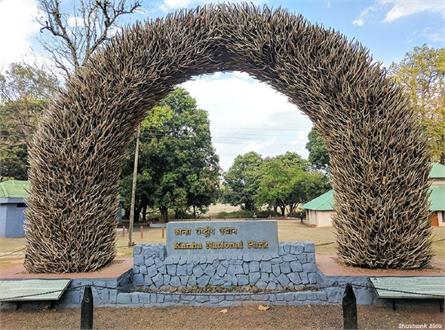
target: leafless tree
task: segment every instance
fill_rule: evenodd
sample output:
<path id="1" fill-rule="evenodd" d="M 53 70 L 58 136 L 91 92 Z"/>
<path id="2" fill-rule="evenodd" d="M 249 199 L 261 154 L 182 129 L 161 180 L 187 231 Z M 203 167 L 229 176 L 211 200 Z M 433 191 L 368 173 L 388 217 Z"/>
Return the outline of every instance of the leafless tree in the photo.
<path id="1" fill-rule="evenodd" d="M 109 40 L 113 35 L 118 27 L 119 18 L 125 15 L 136 13 L 141 6 L 140 0 L 76 0 L 71 15 L 63 11 L 60 0 L 39 0 L 39 8 L 42 14 L 37 20 L 42 27 L 41 30 L 42 34 L 40 42 L 44 49 L 49 52 L 57 68 L 61 70 L 68 76 L 89 60 L 94 51 Z"/>

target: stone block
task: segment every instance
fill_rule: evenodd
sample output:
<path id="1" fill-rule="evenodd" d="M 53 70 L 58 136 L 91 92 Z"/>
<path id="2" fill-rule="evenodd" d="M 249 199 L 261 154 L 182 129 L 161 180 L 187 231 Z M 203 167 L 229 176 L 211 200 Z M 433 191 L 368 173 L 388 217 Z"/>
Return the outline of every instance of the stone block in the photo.
<path id="1" fill-rule="evenodd" d="M 157 268 L 159 273 L 163 274 L 167 274 L 166 267 L 165 263 L 164 265 L 163 263 L 162 265 L 158 267 L 157 265 Z"/>
<path id="2" fill-rule="evenodd" d="M 210 279 L 209 283 L 210 285 L 215 286 L 220 286 L 224 284 L 224 280 L 220 277 L 218 276 L 214 276 Z"/>
<path id="3" fill-rule="evenodd" d="M 247 275 L 249 272 L 249 264 L 246 262 L 245 261 L 242 265 L 244 273 L 245 274 Z"/>
<path id="4" fill-rule="evenodd" d="M 309 282 L 308 276 L 306 272 L 302 271 L 304 272 L 300 272 L 298 273 L 300 277 L 303 284 L 308 284 Z"/>
<path id="5" fill-rule="evenodd" d="M 307 253 L 306 256 L 307 262 L 310 262 L 315 263 L 315 253 Z"/>
<path id="6" fill-rule="evenodd" d="M 144 256 L 139 254 L 140 255 L 135 255 L 134 258 L 134 265 L 138 265 L 137 266 L 144 264 Z"/>
<path id="7" fill-rule="evenodd" d="M 280 269 L 280 265 L 278 264 L 272 264 L 272 272 L 275 276 L 279 276 L 280 272 L 281 273 Z"/>
<path id="8" fill-rule="evenodd" d="M 154 265 L 150 265 L 152 266 L 147 267 L 147 275 L 151 277 L 154 277 L 157 273 L 158 275 L 158 270 L 156 266 Z"/>
<path id="9" fill-rule="evenodd" d="M 179 265 L 183 265 L 187 264 L 188 260 L 189 259 L 185 256 L 181 256 L 179 259 L 178 265 L 179 263 Z"/>
<path id="10" fill-rule="evenodd" d="M 242 286 L 250 284 L 249 283 L 249 277 L 246 275 L 236 275 L 237 279 L 237 281 L 238 285 Z"/>
<path id="11" fill-rule="evenodd" d="M 272 282 L 269 282 L 267 285 L 266 289 L 269 290 L 275 290 L 277 287 L 276 283 Z"/>
<path id="12" fill-rule="evenodd" d="M 284 274 L 280 274 L 277 279 L 278 279 L 279 283 L 284 287 L 290 282 L 289 278 L 285 275 Z"/>
<path id="13" fill-rule="evenodd" d="M 180 276 L 180 282 L 182 287 L 186 287 L 188 282 L 189 277 L 187 276 Z"/>
<path id="14" fill-rule="evenodd" d="M 141 253 L 142 250 L 141 245 L 135 245 L 133 248 L 133 255 L 137 255 Z"/>
<path id="15" fill-rule="evenodd" d="M 186 267 L 187 267 L 187 274 L 188 276 L 192 275 L 193 271 L 193 268 L 194 266 L 192 262 L 190 263 L 188 263 Z"/>
<path id="16" fill-rule="evenodd" d="M 195 276 L 191 276 L 188 278 L 187 287 L 195 287 L 196 285 L 196 278 Z"/>
<path id="17" fill-rule="evenodd" d="M 175 264 L 171 264 L 167 265 L 167 274 L 172 275 L 176 275 L 176 273 L 177 265 Z"/>
<path id="18" fill-rule="evenodd" d="M 175 287 L 180 287 L 181 285 L 180 278 L 177 276 L 172 276 L 170 280 L 170 286 Z"/>
<path id="19" fill-rule="evenodd" d="M 152 280 L 149 276 L 145 276 L 144 279 L 144 285 L 145 287 L 149 287 L 153 285 L 154 284 Z"/>
<path id="20" fill-rule="evenodd" d="M 250 272 L 248 276 L 249 276 L 249 281 L 251 285 L 255 285 L 260 278 L 261 276 L 259 272 Z"/>
<path id="21" fill-rule="evenodd" d="M 280 264 L 280 269 L 281 273 L 287 274 L 291 272 L 290 263 L 288 262 L 284 262 Z"/>
<path id="22" fill-rule="evenodd" d="M 262 281 L 268 283 L 269 281 L 269 274 L 267 273 L 261 273 L 260 281 Z"/>
<path id="23" fill-rule="evenodd" d="M 260 265 L 261 272 L 269 273 L 272 272 L 272 267 L 271 262 L 267 261 L 262 261 L 261 260 Z"/>
<path id="24" fill-rule="evenodd" d="M 202 266 L 198 265 L 193 268 L 193 275 L 194 275 L 198 278 L 202 276 L 204 273 L 204 272 L 201 267 Z"/>
<path id="25" fill-rule="evenodd" d="M 322 301 L 327 301 L 327 296 L 326 292 L 320 291 L 316 293 L 317 299 L 317 300 Z"/>
<path id="26" fill-rule="evenodd" d="M 241 265 L 231 264 L 230 264 L 227 270 L 227 273 L 230 275 L 244 274 L 244 273 L 243 269 Z"/>
<path id="27" fill-rule="evenodd" d="M 258 272 L 259 270 L 259 262 L 257 261 L 253 261 L 249 263 L 249 268 L 250 272 Z"/>
<path id="28" fill-rule="evenodd" d="M 315 252 L 315 247 L 314 243 L 310 242 L 306 242 L 304 248 L 304 252 Z"/>
<path id="29" fill-rule="evenodd" d="M 155 275 L 152 279 L 153 283 L 154 281 L 155 286 L 159 288 L 160 287 L 163 285 L 163 275 L 162 275 L 159 273 Z"/>
<path id="30" fill-rule="evenodd" d="M 317 282 L 317 274 L 315 273 L 309 273 L 308 276 L 308 280 L 310 284 L 316 284 Z"/>
<path id="31" fill-rule="evenodd" d="M 214 264 L 208 264 L 204 270 L 204 273 L 209 276 L 211 277 L 215 274 L 216 270 L 214 266 L 212 265 Z"/>
<path id="32" fill-rule="evenodd" d="M 290 264 L 291 270 L 294 272 L 298 272 L 303 270 L 302 265 L 299 261 L 291 261 Z"/>
<path id="33" fill-rule="evenodd" d="M 291 282 L 295 284 L 301 284 L 302 282 L 300 277 L 298 273 L 296 272 L 292 272 L 294 273 L 291 273 L 287 275 Z"/>
<path id="34" fill-rule="evenodd" d="M 216 274 L 221 277 L 224 276 L 227 270 L 226 267 L 225 267 L 221 264 L 219 264 L 216 269 Z"/>
<path id="35" fill-rule="evenodd" d="M 167 274 L 163 275 L 163 283 L 165 286 L 169 286 L 170 284 L 171 276 Z"/>
<path id="36" fill-rule="evenodd" d="M 243 260 L 244 262 L 248 262 L 252 261 L 252 255 L 250 253 L 247 253 L 243 254 Z"/>
<path id="37" fill-rule="evenodd" d="M 181 276 L 186 276 L 187 274 L 187 266 L 184 264 L 179 264 L 177 267 L 176 271 L 176 275 Z"/>
<path id="38" fill-rule="evenodd" d="M 197 278 L 197 286 L 202 287 L 204 287 L 208 285 L 210 278 L 208 275 L 202 275 L 201 277 Z"/>
<path id="39" fill-rule="evenodd" d="M 296 255 L 298 255 L 304 252 L 304 245 L 300 243 L 295 243 L 291 245 L 290 249 L 290 253 Z"/>
<path id="40" fill-rule="evenodd" d="M 146 266 L 150 266 L 155 264 L 155 260 L 154 260 L 153 256 L 151 256 L 146 258 L 145 259 L 145 264 Z"/>
<path id="41" fill-rule="evenodd" d="M 306 272 L 315 272 L 316 270 L 315 264 L 313 263 L 307 262 L 309 263 L 304 263 L 303 266 L 303 271 Z"/>
<path id="42" fill-rule="evenodd" d="M 297 260 L 297 256 L 294 254 L 286 254 L 282 256 L 283 261 L 287 262 L 295 260 Z"/>
<path id="43" fill-rule="evenodd" d="M 147 267 L 144 265 L 139 267 L 140 271 L 141 274 L 146 275 L 148 274 Z"/>
<path id="44" fill-rule="evenodd" d="M 133 277 L 133 282 L 135 286 L 140 286 L 144 285 L 144 276 L 141 274 L 135 274 Z"/>
<path id="45" fill-rule="evenodd" d="M 306 254 L 304 253 L 300 253 L 302 254 L 298 254 L 297 257 L 300 262 L 301 263 L 303 264 L 307 262 Z"/>
<path id="46" fill-rule="evenodd" d="M 131 294 L 129 293 L 124 293 L 122 292 L 117 295 L 117 301 L 116 299 L 117 304 L 130 304 L 131 302 Z"/>
<path id="47" fill-rule="evenodd" d="M 154 260 L 156 267 L 160 268 L 160 267 L 164 265 L 164 264 L 159 257 L 155 257 Z"/>

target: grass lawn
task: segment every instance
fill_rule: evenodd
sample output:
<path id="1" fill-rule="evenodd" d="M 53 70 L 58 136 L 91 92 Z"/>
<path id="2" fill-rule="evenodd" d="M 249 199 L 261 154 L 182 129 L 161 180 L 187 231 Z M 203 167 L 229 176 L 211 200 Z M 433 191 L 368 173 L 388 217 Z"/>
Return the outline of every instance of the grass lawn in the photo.
<path id="1" fill-rule="evenodd" d="M 298 220 L 278 220 L 278 231 L 279 241 L 293 241 L 306 240 L 313 241 L 316 245 L 326 243 L 335 242 L 335 233 L 333 228 L 329 227 L 318 227 L 313 228 L 300 224 Z M 4 255 L 10 252 L 24 248 L 25 242 L 25 238 L 0 238 L 0 267 L 4 267 L 11 263 L 23 262 L 24 251 L 20 251 L 9 255 Z M 158 228 L 144 228 L 143 238 L 141 238 L 140 229 L 136 228 L 133 236 L 135 243 L 165 243 L 165 238 L 162 237 L 162 229 Z M 445 259 L 445 242 L 440 240 L 445 240 L 445 227 L 434 227 L 433 232 L 434 236 L 433 251 L 436 257 L 441 259 Z M 128 247 L 128 234 L 123 235 L 119 229 L 117 243 L 117 257 L 130 257 L 132 254 L 132 249 Z M 316 246 L 316 253 L 323 255 L 336 255 L 335 244 Z"/>

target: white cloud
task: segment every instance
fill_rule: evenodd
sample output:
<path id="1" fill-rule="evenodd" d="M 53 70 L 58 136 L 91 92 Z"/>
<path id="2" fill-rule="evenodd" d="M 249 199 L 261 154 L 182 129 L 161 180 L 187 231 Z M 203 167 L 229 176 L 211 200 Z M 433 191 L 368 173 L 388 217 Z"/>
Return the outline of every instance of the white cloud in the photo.
<path id="1" fill-rule="evenodd" d="M 376 0 L 375 4 L 364 9 L 353 22 L 354 25 L 363 26 L 365 22 L 371 20 L 378 12 L 384 14 L 384 22 L 392 22 L 400 18 L 427 11 L 430 12 L 438 13 L 445 17 L 445 1 L 441 0 Z"/>
<path id="2" fill-rule="evenodd" d="M 234 3 L 245 2 L 245 0 L 163 0 L 159 7 L 163 11 L 167 11 L 184 8 L 203 5 L 207 4 L 226 3 Z M 250 0 L 249 3 L 258 4 L 267 2 L 265 0 Z"/>
<path id="3" fill-rule="evenodd" d="M 434 42 L 445 42 L 445 26 L 443 26 L 441 30 L 437 31 L 433 30 L 431 27 L 424 28 L 419 35 L 426 38 L 431 41 Z"/>
<path id="4" fill-rule="evenodd" d="M 10 63 L 23 60 L 31 54 L 31 37 L 39 31 L 39 26 L 35 19 L 37 12 L 37 6 L 34 0 L 4 0 L 0 2 L 0 43 L 1 47 L 0 56 L 0 71 L 6 68 Z"/>
<path id="5" fill-rule="evenodd" d="M 288 102 L 287 97 L 275 91 L 271 87 L 252 78 L 247 73 L 235 72 L 227 74 L 218 72 L 212 75 L 203 76 L 185 83 L 183 85 L 197 101 L 199 107 L 208 111 L 209 115 L 213 142 L 220 159 L 220 165 L 227 171 L 236 156 L 253 150 L 265 156 L 272 156 L 289 151 L 298 152 L 302 157 L 307 157 L 305 146 L 307 142 L 307 135 L 312 125 L 308 117 L 301 113 L 296 106 Z"/>

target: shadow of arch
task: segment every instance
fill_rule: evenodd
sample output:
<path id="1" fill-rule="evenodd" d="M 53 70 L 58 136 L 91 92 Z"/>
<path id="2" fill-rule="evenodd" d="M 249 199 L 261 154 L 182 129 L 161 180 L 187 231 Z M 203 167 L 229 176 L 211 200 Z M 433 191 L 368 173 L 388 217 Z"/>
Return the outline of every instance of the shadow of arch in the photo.
<path id="1" fill-rule="evenodd" d="M 366 267 L 411 268 L 426 266 L 431 258 L 430 233 L 427 198 L 429 163 L 425 140 L 406 100 L 359 43 L 349 43 L 344 36 L 332 30 L 322 28 L 284 10 L 261 9 L 247 5 L 219 5 L 178 12 L 165 18 L 131 27 L 115 38 L 68 81 L 66 87 L 44 115 L 30 148 L 30 196 L 28 200 L 26 270 L 34 272 L 80 272 L 97 270 L 115 257 L 115 219 L 120 169 L 126 147 L 137 125 L 151 108 L 175 86 L 196 75 L 220 71 L 243 71 L 268 84 L 285 95 L 309 116 L 326 140 L 331 157 L 332 183 L 336 193 L 334 225 L 337 231 L 338 255 L 347 264 Z"/>

